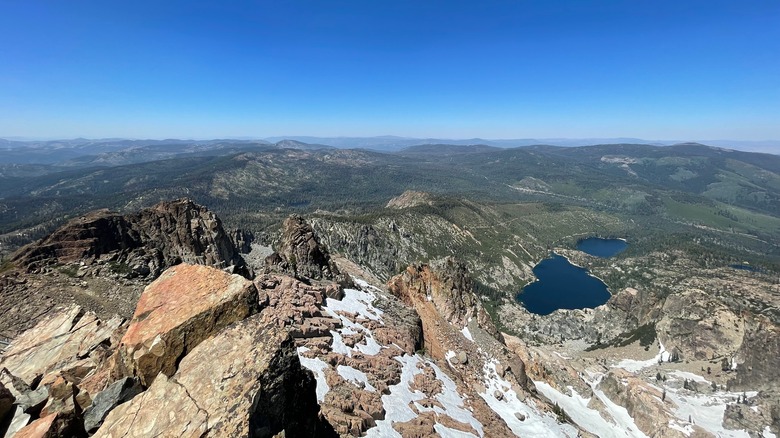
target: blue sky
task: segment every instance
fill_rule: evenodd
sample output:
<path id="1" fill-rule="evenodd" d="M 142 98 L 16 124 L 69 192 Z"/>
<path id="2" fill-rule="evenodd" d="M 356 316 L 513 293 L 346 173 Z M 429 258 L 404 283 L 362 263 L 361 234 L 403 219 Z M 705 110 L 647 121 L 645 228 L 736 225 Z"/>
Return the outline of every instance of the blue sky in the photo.
<path id="1" fill-rule="evenodd" d="M 255 1 L 251 2 L 143 1 L 32 1 L 0 0 L 0 137 L 65 137 L 200 138 L 289 135 L 350 136 L 385 135 L 460 138 L 638 137 L 649 139 L 780 139 L 780 2 L 775 0 L 719 1 L 642 0 L 622 1 L 374 1 Z"/>

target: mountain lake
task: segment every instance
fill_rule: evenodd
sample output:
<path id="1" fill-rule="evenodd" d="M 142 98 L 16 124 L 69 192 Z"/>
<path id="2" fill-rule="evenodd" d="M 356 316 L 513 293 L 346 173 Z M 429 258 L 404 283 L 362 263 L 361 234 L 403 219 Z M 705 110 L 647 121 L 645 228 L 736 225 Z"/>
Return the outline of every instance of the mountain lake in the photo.
<path id="1" fill-rule="evenodd" d="M 533 272 L 538 280 L 525 286 L 517 298 L 530 312 L 541 315 L 547 315 L 558 309 L 572 309 L 593 308 L 605 303 L 611 296 L 605 284 L 599 279 L 588 274 L 587 269 L 573 265 L 564 257 L 553 253 L 551 257 L 543 260 L 533 268 Z"/>
<path id="2" fill-rule="evenodd" d="M 558 309 L 571 309 L 594 308 L 607 302 L 611 295 L 606 286 L 600 279 L 589 274 L 587 269 L 573 265 L 564 257 L 553 253 L 552 256 L 543 260 L 533 268 L 533 272 L 538 280 L 525 286 L 516 299 L 527 308 L 530 312 L 541 315 L 547 315 Z M 591 255 L 603 258 L 608 258 L 620 253 L 628 247 L 628 243 L 621 239 L 608 239 L 592 237 L 581 240 L 577 243 L 577 249 Z"/>
<path id="3" fill-rule="evenodd" d="M 618 254 L 625 250 L 628 247 L 628 243 L 622 239 L 608 239 L 595 237 L 591 237 L 579 241 L 575 248 L 590 255 L 591 255 L 603 258 L 609 258 Z"/>

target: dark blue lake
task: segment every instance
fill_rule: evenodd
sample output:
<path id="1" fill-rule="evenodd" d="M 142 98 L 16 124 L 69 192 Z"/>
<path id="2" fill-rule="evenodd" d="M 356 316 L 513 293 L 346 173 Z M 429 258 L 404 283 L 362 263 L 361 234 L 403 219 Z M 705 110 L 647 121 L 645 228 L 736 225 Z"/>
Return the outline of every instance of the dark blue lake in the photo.
<path id="1" fill-rule="evenodd" d="M 624 240 L 620 239 L 608 239 L 593 237 L 581 240 L 577 243 L 576 248 L 581 251 L 591 255 L 603 258 L 608 258 L 618 254 L 623 251 L 628 247 L 628 243 Z"/>
<path id="2" fill-rule="evenodd" d="M 533 272 L 538 280 L 526 286 L 517 297 L 518 301 L 524 305 L 530 312 L 541 315 L 546 315 L 558 309 L 572 309 L 593 308 L 606 303 L 610 296 L 606 286 L 601 280 L 588 274 L 586 269 L 572 265 L 565 257 L 554 254 L 551 257 L 543 260 L 533 268 Z"/>

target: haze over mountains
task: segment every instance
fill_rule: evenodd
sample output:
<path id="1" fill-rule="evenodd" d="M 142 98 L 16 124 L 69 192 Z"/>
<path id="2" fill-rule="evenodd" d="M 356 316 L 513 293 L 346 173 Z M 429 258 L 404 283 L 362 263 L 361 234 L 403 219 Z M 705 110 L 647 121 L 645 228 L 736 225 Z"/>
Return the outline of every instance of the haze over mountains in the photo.
<path id="1" fill-rule="evenodd" d="M 55 164 L 71 167 L 131 164 L 184 156 L 224 155 L 233 152 L 252 150 L 285 149 L 311 150 L 332 148 L 347 149 L 362 149 L 392 153 L 413 147 L 426 145 L 485 146 L 500 148 L 511 148 L 543 145 L 547 146 L 572 147 L 612 144 L 628 144 L 658 146 L 669 146 L 689 142 L 644 140 L 635 138 L 601 138 L 579 139 L 554 138 L 540 139 L 505 139 L 491 140 L 479 138 L 461 139 L 419 138 L 391 136 L 363 137 L 330 137 L 291 136 L 287 137 L 270 137 L 263 139 L 215 139 L 203 140 L 181 139 L 88 139 L 82 138 L 59 140 L 42 140 L 0 139 L 0 164 L 37 164 L 50 165 Z M 740 141 L 715 140 L 697 143 L 728 149 L 776 154 L 780 154 L 780 141 Z"/>
<path id="2" fill-rule="evenodd" d="M 308 143 L 316 143 L 341 148 L 363 148 L 386 151 L 394 151 L 406 147 L 424 144 L 485 145 L 505 148 L 535 145 L 546 145 L 568 147 L 584 146 L 600 144 L 643 144 L 664 146 L 690 142 L 686 140 L 649 140 L 627 137 L 599 138 L 542 138 L 496 139 L 473 138 L 465 139 L 400 137 L 389 135 L 372 137 L 325 137 L 303 136 L 269 137 L 264 139 L 270 142 L 275 142 L 285 139 L 290 139 Z M 695 140 L 695 142 L 717 147 L 756 152 L 780 153 L 780 141 L 776 140 L 756 141 L 732 140 Z"/>

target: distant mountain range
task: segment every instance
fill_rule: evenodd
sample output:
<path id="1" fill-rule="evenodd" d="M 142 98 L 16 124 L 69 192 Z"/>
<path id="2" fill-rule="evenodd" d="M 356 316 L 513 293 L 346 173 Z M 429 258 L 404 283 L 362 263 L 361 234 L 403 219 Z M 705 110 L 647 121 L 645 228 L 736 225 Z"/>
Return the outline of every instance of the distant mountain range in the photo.
<path id="1" fill-rule="evenodd" d="M 464 145 L 484 145 L 505 148 L 541 145 L 572 147 L 608 144 L 643 144 L 659 146 L 664 146 L 692 142 L 688 140 L 647 140 L 636 138 L 540 138 L 508 139 L 485 139 L 481 138 L 461 139 L 421 138 L 390 136 L 364 137 L 324 137 L 302 136 L 287 136 L 285 137 L 268 137 L 263 140 L 274 143 L 286 139 L 296 140 L 302 142 L 326 145 L 338 148 L 362 148 L 380 151 L 397 151 L 412 146 L 431 144 Z M 753 141 L 735 140 L 695 140 L 695 142 L 711 146 L 747 151 L 780 154 L 780 140 Z"/>
<path id="2" fill-rule="evenodd" d="M 72 167 L 116 165 L 146 162 L 185 156 L 225 155 L 233 152 L 278 149 L 314 150 L 331 148 L 346 149 L 359 149 L 390 153 L 402 152 L 418 153 L 408 148 L 424 146 L 426 151 L 437 148 L 455 151 L 457 147 L 478 146 L 477 150 L 470 147 L 469 152 L 491 148 L 510 148 L 536 146 L 574 147 L 613 144 L 626 144 L 660 146 L 668 146 L 685 143 L 677 141 L 653 141 L 631 138 L 600 138 L 578 139 L 553 138 L 541 139 L 504 139 L 492 140 L 479 138 L 458 139 L 415 138 L 391 136 L 365 137 L 327 137 L 291 136 L 287 137 L 271 137 L 263 139 L 219 139 L 203 140 L 169 139 L 160 140 L 148 139 L 98 139 L 38 140 L 0 139 L 0 164 L 36 164 Z M 780 156 L 780 141 L 738 141 L 714 140 L 697 142 L 710 146 L 743 151 L 770 153 Z"/>

